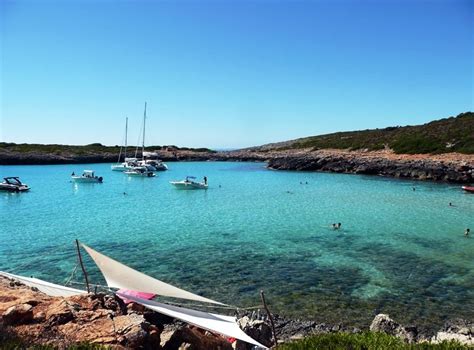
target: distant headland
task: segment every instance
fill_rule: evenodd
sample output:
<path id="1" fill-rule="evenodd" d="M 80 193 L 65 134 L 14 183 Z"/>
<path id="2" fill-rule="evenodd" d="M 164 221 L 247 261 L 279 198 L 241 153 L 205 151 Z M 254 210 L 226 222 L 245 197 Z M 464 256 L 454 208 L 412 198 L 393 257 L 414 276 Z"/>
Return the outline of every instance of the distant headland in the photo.
<path id="1" fill-rule="evenodd" d="M 336 133 L 314 136 L 231 151 L 216 151 L 206 148 L 192 148 L 172 146 L 147 146 L 145 151 L 154 151 L 164 161 L 266 161 L 270 169 L 280 170 L 320 171 L 377 175 L 405 178 L 463 183 L 474 183 L 474 112 L 466 112 L 454 117 L 437 120 L 423 125 L 396 127 Z M 107 146 L 97 143 L 83 146 L 28 144 L 0 143 L 0 165 L 27 165 L 117 162 L 120 146 Z M 141 149 L 128 155 L 141 157 Z"/>

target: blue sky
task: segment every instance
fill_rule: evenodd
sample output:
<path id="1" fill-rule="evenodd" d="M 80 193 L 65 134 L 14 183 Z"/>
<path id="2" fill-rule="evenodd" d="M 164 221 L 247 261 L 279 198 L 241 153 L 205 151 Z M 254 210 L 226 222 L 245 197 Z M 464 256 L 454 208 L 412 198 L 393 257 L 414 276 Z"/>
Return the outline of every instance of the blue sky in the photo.
<path id="1" fill-rule="evenodd" d="M 2 0 L 0 5 L 1 55 L 1 140 L 11 142 L 85 144 L 96 142 L 112 145 L 122 142 L 125 115 L 129 117 L 131 144 L 138 139 L 144 101 L 148 102 L 147 143 L 215 147 L 242 147 L 337 131 L 422 123 L 473 109 L 473 54 L 473 1 L 365 1 L 361 0 L 309 1 L 134 1 L 90 0 L 80 1 Z"/>

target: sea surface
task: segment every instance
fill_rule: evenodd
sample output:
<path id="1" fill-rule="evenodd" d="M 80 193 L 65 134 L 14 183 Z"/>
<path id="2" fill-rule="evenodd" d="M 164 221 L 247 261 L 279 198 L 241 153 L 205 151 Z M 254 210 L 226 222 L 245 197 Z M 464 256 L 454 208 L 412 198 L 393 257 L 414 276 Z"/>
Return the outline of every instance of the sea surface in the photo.
<path id="1" fill-rule="evenodd" d="M 40 278 L 57 283 L 65 283 L 77 263 L 74 239 L 78 239 L 99 251 L 147 274 L 204 296 L 230 304 L 245 307 L 260 304 L 259 291 L 264 290 L 272 311 L 289 316 L 367 328 L 375 314 L 383 312 L 403 323 L 415 323 L 430 330 L 438 328 L 448 319 L 457 318 L 474 319 L 474 235 L 464 238 L 464 231 L 468 226 L 474 232 L 474 195 L 462 192 L 459 185 L 389 179 L 380 177 L 321 173 L 270 171 L 261 163 L 231 162 L 191 162 L 187 163 L 168 163 L 170 171 L 158 173 L 157 178 L 131 178 L 119 172 L 112 172 L 108 164 L 30 166 L 0 166 L 0 176 L 18 176 L 31 187 L 31 192 L 19 194 L 0 193 L 0 270 Z M 187 175 L 208 176 L 209 190 L 181 191 L 170 186 L 169 180 L 182 179 Z M 84 169 L 91 169 L 104 178 L 104 184 L 74 184 L 70 182 L 71 171 L 79 173 Z M 82 254 L 93 283 L 104 284 L 102 276 L 87 254 Z M 331 223 L 342 223 L 341 230 L 332 230 Z M 72 281 L 83 282 L 79 269 Z"/>

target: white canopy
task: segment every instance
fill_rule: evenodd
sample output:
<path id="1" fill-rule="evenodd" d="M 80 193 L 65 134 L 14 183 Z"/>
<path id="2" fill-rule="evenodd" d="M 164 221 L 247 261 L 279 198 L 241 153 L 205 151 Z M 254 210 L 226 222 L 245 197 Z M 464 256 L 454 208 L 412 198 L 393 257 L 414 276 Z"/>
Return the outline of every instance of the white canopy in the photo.
<path id="1" fill-rule="evenodd" d="M 204 302 L 225 305 L 225 304 L 200 296 L 176 287 L 156 279 L 133 269 L 115 260 L 104 255 L 81 243 L 82 246 L 92 258 L 103 274 L 108 286 L 121 289 L 125 289 L 149 293 L 153 293 L 158 295 Z"/>
<path id="2" fill-rule="evenodd" d="M 116 293 L 118 296 L 129 299 L 152 310 L 160 313 L 183 321 L 203 329 L 223 335 L 241 340 L 248 343 L 253 344 L 266 349 L 267 347 L 259 343 L 242 331 L 238 325 L 234 317 L 210 313 L 174 306 L 140 298 L 127 294 Z"/>
<path id="3" fill-rule="evenodd" d="M 55 284 L 48 282 L 35 278 L 30 278 L 16 275 L 1 271 L 0 270 L 0 275 L 11 279 L 16 280 L 28 286 L 37 288 L 40 291 L 50 296 L 58 296 L 65 297 L 82 294 L 88 293 L 85 291 L 67 287 Z"/>

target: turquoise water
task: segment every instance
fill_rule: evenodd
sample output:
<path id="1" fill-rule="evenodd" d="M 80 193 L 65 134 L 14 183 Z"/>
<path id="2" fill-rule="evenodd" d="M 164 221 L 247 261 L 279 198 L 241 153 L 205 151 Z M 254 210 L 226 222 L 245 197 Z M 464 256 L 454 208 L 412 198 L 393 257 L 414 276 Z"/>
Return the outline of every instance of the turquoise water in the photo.
<path id="1" fill-rule="evenodd" d="M 137 269 L 178 286 L 227 303 L 246 306 L 259 304 L 259 290 L 264 289 L 273 310 L 287 315 L 358 326 L 367 326 L 375 313 L 385 312 L 403 322 L 415 322 L 429 328 L 437 327 L 447 319 L 455 317 L 474 319 L 474 236 L 465 239 L 463 232 L 466 227 L 474 228 L 474 195 L 463 193 L 458 185 L 404 181 L 375 177 L 335 174 L 269 171 L 260 163 L 199 162 L 195 163 L 169 163 L 170 171 L 157 174 L 157 178 L 130 178 L 121 173 L 110 171 L 110 164 L 31 166 L 1 166 L 1 176 L 19 176 L 33 188 L 29 193 L 18 194 L 0 193 L 0 269 L 62 283 L 67 279 L 76 263 L 74 239 L 78 238 L 92 247 Z M 167 182 L 187 175 L 208 176 L 210 187 L 208 191 L 178 191 Z M 69 174 L 91 168 L 106 179 L 103 184 L 71 184 Z M 94 282 L 103 282 L 97 268 L 87 256 L 86 265 Z M 342 229 L 336 232 L 329 227 L 334 222 L 342 222 Z"/>

